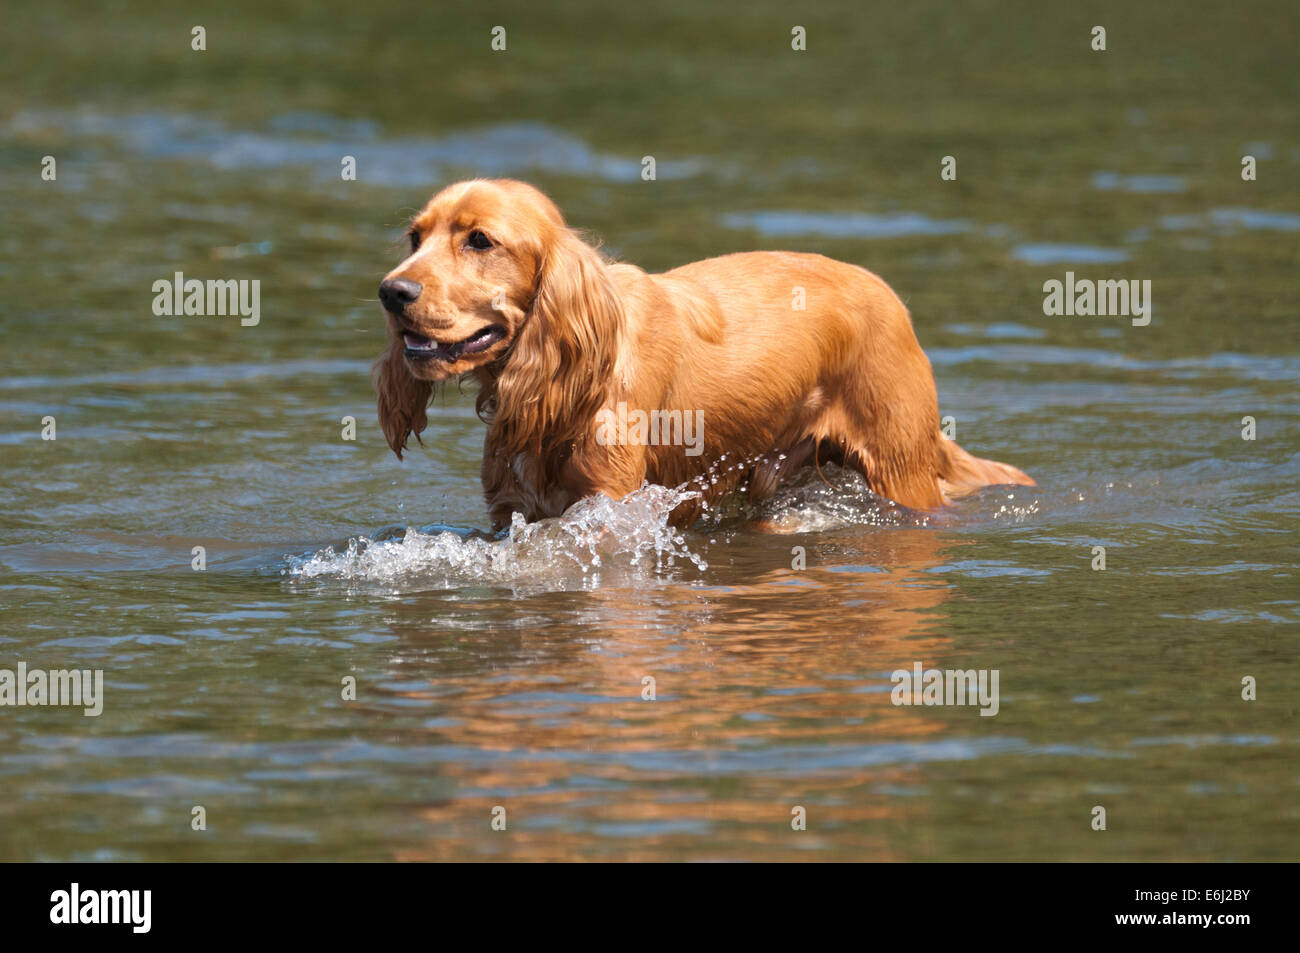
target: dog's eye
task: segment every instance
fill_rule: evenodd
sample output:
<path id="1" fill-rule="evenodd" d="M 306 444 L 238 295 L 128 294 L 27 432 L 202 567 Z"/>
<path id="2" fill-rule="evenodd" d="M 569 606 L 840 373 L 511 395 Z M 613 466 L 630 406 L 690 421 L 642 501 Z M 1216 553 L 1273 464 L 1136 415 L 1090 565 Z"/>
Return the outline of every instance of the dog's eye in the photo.
<path id="1" fill-rule="evenodd" d="M 418 231 L 413 229 L 408 232 L 408 236 L 412 252 L 418 250 L 422 240 Z"/>
<path id="2" fill-rule="evenodd" d="M 482 232 L 478 230 L 474 230 L 469 235 L 466 242 L 467 246 L 472 249 L 482 251 L 493 247 L 493 242 Z"/>

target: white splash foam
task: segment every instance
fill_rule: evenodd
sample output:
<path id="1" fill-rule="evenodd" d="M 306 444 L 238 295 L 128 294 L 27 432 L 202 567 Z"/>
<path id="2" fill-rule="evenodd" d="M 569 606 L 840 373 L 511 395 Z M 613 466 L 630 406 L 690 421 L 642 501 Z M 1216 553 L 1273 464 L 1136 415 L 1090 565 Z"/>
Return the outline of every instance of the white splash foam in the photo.
<path id="1" fill-rule="evenodd" d="M 677 505 L 700 494 L 647 484 L 619 501 L 601 495 L 580 501 L 560 517 L 527 524 L 517 513 L 507 535 L 495 540 L 448 531 L 425 533 L 411 527 L 400 539 L 352 538 L 342 551 L 331 546 L 308 556 L 288 557 L 283 574 L 296 579 L 329 579 L 352 583 L 402 583 L 441 584 L 449 587 L 482 584 L 566 589 L 594 585 L 601 569 L 634 573 L 661 572 L 685 561 L 704 572 L 708 564 L 688 548 L 684 535 L 668 525 L 668 516 Z"/>

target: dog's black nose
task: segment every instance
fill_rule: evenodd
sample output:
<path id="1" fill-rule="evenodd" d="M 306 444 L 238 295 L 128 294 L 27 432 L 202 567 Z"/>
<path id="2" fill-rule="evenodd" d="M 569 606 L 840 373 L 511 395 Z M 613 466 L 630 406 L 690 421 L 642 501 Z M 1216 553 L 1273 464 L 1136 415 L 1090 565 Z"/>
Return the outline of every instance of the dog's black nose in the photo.
<path id="1" fill-rule="evenodd" d="M 383 281 L 379 287 L 379 298 L 387 310 L 400 313 L 408 305 L 418 299 L 422 290 L 422 284 L 411 280 L 400 278 L 391 278 Z"/>

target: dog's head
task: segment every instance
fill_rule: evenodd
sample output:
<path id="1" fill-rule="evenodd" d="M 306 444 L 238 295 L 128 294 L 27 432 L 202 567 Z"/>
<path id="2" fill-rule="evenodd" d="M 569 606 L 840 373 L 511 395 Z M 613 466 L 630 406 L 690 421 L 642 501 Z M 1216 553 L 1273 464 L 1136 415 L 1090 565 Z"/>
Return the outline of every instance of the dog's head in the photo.
<path id="1" fill-rule="evenodd" d="M 379 297 L 387 316 L 390 338 L 401 343 L 406 367 L 414 378 L 435 382 L 465 373 L 499 358 L 507 351 L 523 323 L 536 294 L 543 253 L 555 233 L 564 229 L 563 217 L 548 198 L 530 185 L 506 180 L 459 183 L 438 192 L 412 222 L 408 231 L 411 253 L 385 277 L 379 287 Z"/>
<path id="2" fill-rule="evenodd" d="M 477 180 L 450 185 L 434 196 L 409 227 L 410 254 L 385 277 L 378 290 L 387 320 L 389 345 L 375 369 L 380 419 L 390 446 L 400 455 L 411 433 L 419 434 L 426 424 L 425 409 L 435 383 L 478 370 L 492 380 L 494 407 L 530 413 L 536 419 L 519 423 L 526 428 L 547 427 L 567 411 L 581 414 L 589 410 L 568 378 L 586 375 L 586 387 L 609 373 L 608 363 L 623 323 L 622 310 L 599 254 L 569 230 L 554 203 L 537 188 L 514 180 Z"/>

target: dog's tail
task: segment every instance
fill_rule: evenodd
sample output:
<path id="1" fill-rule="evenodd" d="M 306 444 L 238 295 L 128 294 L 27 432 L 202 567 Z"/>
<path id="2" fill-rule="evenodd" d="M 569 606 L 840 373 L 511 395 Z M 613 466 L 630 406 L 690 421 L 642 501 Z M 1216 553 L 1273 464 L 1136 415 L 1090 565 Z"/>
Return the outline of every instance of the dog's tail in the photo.
<path id="1" fill-rule="evenodd" d="M 941 434 L 939 444 L 939 461 L 938 473 L 945 496 L 954 497 L 964 495 L 985 486 L 1002 484 L 1036 486 L 1036 482 L 1021 470 L 1011 465 L 974 456 L 966 451 L 954 441 Z"/>

